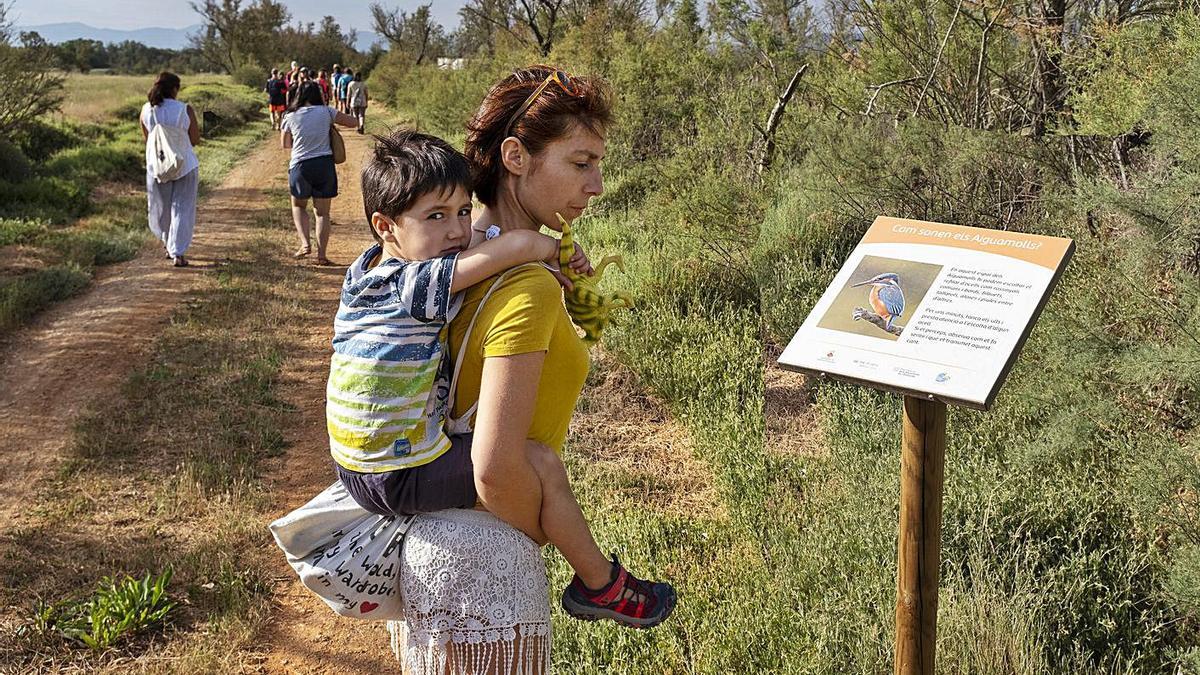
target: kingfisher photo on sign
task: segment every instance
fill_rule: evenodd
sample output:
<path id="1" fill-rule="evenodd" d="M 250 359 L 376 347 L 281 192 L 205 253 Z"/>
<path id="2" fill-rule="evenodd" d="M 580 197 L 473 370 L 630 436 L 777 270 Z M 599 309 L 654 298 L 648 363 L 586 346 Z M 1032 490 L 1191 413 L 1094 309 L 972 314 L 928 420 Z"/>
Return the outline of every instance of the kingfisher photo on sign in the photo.
<path id="1" fill-rule="evenodd" d="M 779 358 L 781 367 L 981 409 L 989 409 L 1015 358 L 1073 252 L 1075 243 L 1069 239 L 880 216 L 875 220 Z"/>

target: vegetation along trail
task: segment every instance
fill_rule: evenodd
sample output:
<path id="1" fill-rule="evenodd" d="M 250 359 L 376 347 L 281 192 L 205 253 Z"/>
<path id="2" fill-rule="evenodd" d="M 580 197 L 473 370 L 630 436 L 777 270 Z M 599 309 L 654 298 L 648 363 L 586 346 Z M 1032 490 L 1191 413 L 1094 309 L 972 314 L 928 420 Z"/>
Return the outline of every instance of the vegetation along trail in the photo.
<path id="1" fill-rule="evenodd" d="M 338 265 L 323 268 L 290 258 L 295 242 L 287 200 L 287 154 L 272 135 L 251 148 L 223 182 L 202 198 L 190 268 L 172 268 L 156 243 L 147 243 L 135 259 L 101 269 L 88 291 L 45 311 L 9 335 L 0 349 L 0 652 L 0 672 L 68 669 L 165 672 L 373 672 L 390 667 L 388 637 L 381 624 L 343 620 L 303 588 L 269 538 L 267 522 L 306 501 L 333 481 L 323 412 L 330 332 L 344 268 L 369 244 L 357 175 L 372 138 L 347 132 L 347 162 L 339 167 L 340 196 L 333 201 L 333 229 L 328 256 Z M 616 489 L 584 500 L 602 513 L 618 502 L 640 504 L 662 515 L 707 513 L 724 520 L 708 469 L 694 460 L 689 435 L 628 368 L 597 347 L 591 376 L 573 424 L 569 461 L 585 492 L 602 476 L 621 476 Z M 106 575 L 155 573 L 172 570 L 169 594 L 180 603 L 163 631 L 150 631 L 98 654 L 67 646 L 35 618 L 38 607 L 80 597 Z M 555 657 L 569 661 L 580 647 L 567 639 Z M 394 118 L 379 114 L 367 131 L 382 131 Z M 553 555 L 554 574 L 563 575 L 562 561 Z M 629 532 L 622 525 L 611 533 L 619 539 Z"/>
<path id="2" fill-rule="evenodd" d="M 75 417 L 91 401 L 112 391 L 145 355 L 146 348 L 159 333 L 175 305 L 204 281 L 205 272 L 219 268 L 242 248 L 251 222 L 257 217 L 266 196 L 264 181 L 287 162 L 274 137 L 254 148 L 218 189 L 212 190 L 200 205 L 194 265 L 184 269 L 172 268 L 156 242 L 146 245 L 137 259 L 99 270 L 92 290 L 60 304 L 8 338 L 0 359 L 0 527 L 8 528 L 22 519 L 41 478 L 55 467 Z"/>

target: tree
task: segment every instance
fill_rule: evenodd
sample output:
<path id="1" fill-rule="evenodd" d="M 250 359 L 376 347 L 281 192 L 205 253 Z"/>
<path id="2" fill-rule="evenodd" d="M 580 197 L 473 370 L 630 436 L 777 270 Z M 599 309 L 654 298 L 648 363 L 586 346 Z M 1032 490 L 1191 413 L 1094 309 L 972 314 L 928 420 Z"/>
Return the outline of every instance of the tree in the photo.
<path id="1" fill-rule="evenodd" d="M 62 100 L 62 76 L 51 70 L 54 60 L 50 47 L 43 42 L 28 41 L 31 46 L 17 47 L 11 45 L 12 27 L 7 18 L 8 5 L 0 4 L 0 138 L 7 138 L 35 118 L 57 108 Z"/>
<path id="2" fill-rule="evenodd" d="M 287 27 L 281 31 L 276 41 L 277 49 L 269 56 L 270 61 L 285 64 L 294 59 L 301 65 L 321 69 L 337 64 L 346 65 L 359 58 L 354 46 L 357 33 L 352 30 L 343 34 L 340 26 L 332 16 L 325 16 L 318 26 L 311 23 Z"/>
<path id="3" fill-rule="evenodd" d="M 102 42 L 90 39 L 80 38 L 63 42 L 51 48 L 64 69 L 75 69 L 85 73 L 94 68 L 107 68 L 109 64 L 105 46 Z"/>
<path id="4" fill-rule="evenodd" d="M 192 43 L 211 65 L 226 72 L 231 72 L 241 65 L 255 65 L 266 68 L 277 56 L 278 46 L 276 39 L 291 16 L 284 5 L 274 0 L 257 0 L 243 9 L 241 0 L 204 0 L 191 3 L 193 10 L 200 14 L 204 22 L 200 33 L 192 39 Z"/>
<path id="5" fill-rule="evenodd" d="M 401 53 L 407 55 L 414 65 L 419 65 L 446 52 L 450 44 L 443 27 L 432 18 L 429 3 L 420 6 L 410 14 L 397 9 L 387 10 L 379 2 L 370 5 L 375 32 L 387 38 L 392 53 Z"/>
<path id="6" fill-rule="evenodd" d="M 464 25 L 469 24 L 472 31 L 488 31 L 488 46 L 495 45 L 491 37 L 497 32 L 506 32 L 522 44 L 536 48 L 543 57 L 548 56 L 556 40 L 567 29 L 564 12 L 568 5 L 567 0 L 469 0 L 460 11 Z"/>

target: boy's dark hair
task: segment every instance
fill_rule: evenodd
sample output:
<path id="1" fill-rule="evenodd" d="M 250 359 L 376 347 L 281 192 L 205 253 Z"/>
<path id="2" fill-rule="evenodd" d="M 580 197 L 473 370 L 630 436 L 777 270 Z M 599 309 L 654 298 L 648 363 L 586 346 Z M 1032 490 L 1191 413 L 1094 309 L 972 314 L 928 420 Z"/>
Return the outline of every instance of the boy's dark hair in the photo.
<path id="1" fill-rule="evenodd" d="M 411 207 L 412 203 L 421 197 L 435 191 L 449 191 L 461 186 L 469 193 L 471 189 L 470 168 L 463 154 L 442 139 L 403 127 L 385 136 L 374 136 L 376 142 L 372 152 L 361 171 L 361 184 L 365 213 L 373 237 L 379 242 L 379 237 L 370 222 L 373 213 L 378 212 L 393 219 Z"/>

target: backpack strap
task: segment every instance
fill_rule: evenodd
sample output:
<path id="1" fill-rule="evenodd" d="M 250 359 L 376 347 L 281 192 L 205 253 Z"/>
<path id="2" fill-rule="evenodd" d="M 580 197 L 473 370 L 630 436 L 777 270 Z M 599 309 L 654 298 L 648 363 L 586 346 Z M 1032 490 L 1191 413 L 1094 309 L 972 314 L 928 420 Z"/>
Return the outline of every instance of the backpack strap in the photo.
<path id="1" fill-rule="evenodd" d="M 454 398 L 459 377 L 462 366 L 465 361 L 466 348 L 476 322 L 484 305 L 494 292 L 510 274 L 525 267 L 536 266 L 536 263 L 527 263 L 510 269 L 499 275 L 489 288 L 477 306 L 464 334 L 451 378 L 448 398 L 449 406 L 453 408 Z M 446 434 L 461 434 L 470 433 L 473 427 L 470 421 L 478 409 L 479 402 L 477 399 L 464 413 L 461 417 L 457 418 L 447 415 L 446 428 Z"/>

